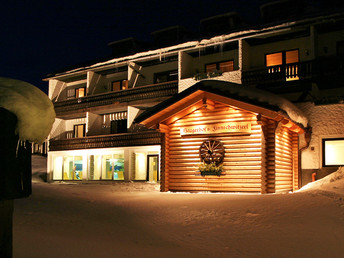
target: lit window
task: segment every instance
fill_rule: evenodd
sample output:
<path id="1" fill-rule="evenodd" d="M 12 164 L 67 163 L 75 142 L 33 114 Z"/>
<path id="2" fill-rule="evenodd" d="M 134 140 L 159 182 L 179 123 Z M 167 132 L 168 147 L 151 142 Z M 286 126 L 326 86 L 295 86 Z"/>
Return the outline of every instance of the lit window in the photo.
<path id="1" fill-rule="evenodd" d="M 295 63 L 299 62 L 299 51 L 297 50 L 291 50 L 287 51 L 283 51 L 266 55 L 266 67 L 273 66 L 288 64 Z"/>
<path id="2" fill-rule="evenodd" d="M 217 70 L 223 72 L 229 72 L 234 70 L 234 63 L 231 59 L 231 61 L 226 61 L 214 63 L 208 64 L 205 65 L 205 69 L 206 73 L 210 73 L 215 71 Z"/>
<path id="3" fill-rule="evenodd" d="M 74 131 L 73 129 L 74 138 L 86 137 L 85 136 L 85 124 L 81 124 L 77 125 L 74 125 Z"/>
<path id="4" fill-rule="evenodd" d="M 86 88 L 84 87 L 79 88 L 75 89 L 75 97 L 77 98 L 84 97 L 85 95 Z"/>
<path id="5" fill-rule="evenodd" d="M 122 80 L 118 81 L 113 81 L 112 84 L 112 91 L 117 91 L 124 90 L 128 89 L 128 80 Z"/>
<path id="6" fill-rule="evenodd" d="M 344 165 L 344 138 L 339 138 L 341 139 L 336 138 L 338 139 L 323 139 L 322 143 L 323 147 L 323 166 L 340 166 Z"/>
<path id="7" fill-rule="evenodd" d="M 82 180 L 83 174 L 83 157 L 81 156 L 67 156 L 63 157 L 63 162 L 62 166 L 63 174 L 63 180 Z"/>

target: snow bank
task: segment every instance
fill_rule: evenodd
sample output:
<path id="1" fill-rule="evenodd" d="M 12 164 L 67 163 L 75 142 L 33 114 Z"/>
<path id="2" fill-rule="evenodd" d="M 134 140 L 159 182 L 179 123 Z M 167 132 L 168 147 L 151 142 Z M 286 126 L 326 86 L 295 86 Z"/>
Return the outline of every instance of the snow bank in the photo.
<path id="1" fill-rule="evenodd" d="M 321 179 L 318 180 L 310 183 L 301 188 L 299 191 L 321 190 L 322 190 L 344 194 L 344 167 L 340 167 L 338 170 Z"/>
<path id="2" fill-rule="evenodd" d="M 52 127 L 52 125 L 55 119 L 55 113 L 53 105 L 48 96 L 36 87 L 28 83 L 22 81 L 0 77 L 0 106 L 15 114 L 18 120 L 16 132 L 21 140 L 26 140 L 33 142 L 42 143 L 49 133 Z"/>

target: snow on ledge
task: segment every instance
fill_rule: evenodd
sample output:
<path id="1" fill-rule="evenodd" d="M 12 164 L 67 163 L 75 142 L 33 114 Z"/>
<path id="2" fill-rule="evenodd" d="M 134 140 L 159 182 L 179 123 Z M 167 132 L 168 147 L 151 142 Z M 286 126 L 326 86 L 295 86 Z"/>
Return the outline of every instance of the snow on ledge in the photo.
<path id="1" fill-rule="evenodd" d="M 21 140 L 27 140 L 31 142 L 41 143 L 45 140 L 49 133 L 55 120 L 55 113 L 53 105 L 48 96 L 36 87 L 26 82 L 13 79 L 0 77 L 0 106 L 15 114 L 18 120 L 16 132 Z"/>

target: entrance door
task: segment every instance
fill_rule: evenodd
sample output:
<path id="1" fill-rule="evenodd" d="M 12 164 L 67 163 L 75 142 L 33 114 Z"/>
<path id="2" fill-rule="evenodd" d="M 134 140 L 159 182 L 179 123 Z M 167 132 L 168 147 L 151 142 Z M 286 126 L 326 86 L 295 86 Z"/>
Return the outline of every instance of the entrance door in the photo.
<path id="1" fill-rule="evenodd" d="M 159 171 L 159 155 L 147 155 L 147 181 L 154 181 L 156 182 L 160 180 Z"/>

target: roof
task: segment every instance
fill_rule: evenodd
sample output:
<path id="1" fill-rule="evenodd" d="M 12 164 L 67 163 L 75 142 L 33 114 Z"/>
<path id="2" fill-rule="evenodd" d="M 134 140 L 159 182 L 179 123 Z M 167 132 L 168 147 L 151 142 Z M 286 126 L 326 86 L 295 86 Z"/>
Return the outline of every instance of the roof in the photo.
<path id="1" fill-rule="evenodd" d="M 214 80 L 204 80 L 197 83 L 185 90 L 166 100 L 147 110 L 137 117 L 134 122 L 143 124 L 150 128 L 156 123 L 170 118 L 175 114 L 179 112 L 188 110 L 192 112 L 192 107 L 196 105 L 204 105 L 208 100 L 221 102 L 242 108 L 249 111 L 256 112 L 273 119 L 280 120 L 284 118 L 289 120 L 296 124 L 302 128 L 306 128 L 308 124 L 308 120 L 298 108 L 294 104 L 279 96 L 271 93 L 254 88 L 247 87 L 237 84 L 229 82 Z"/>

